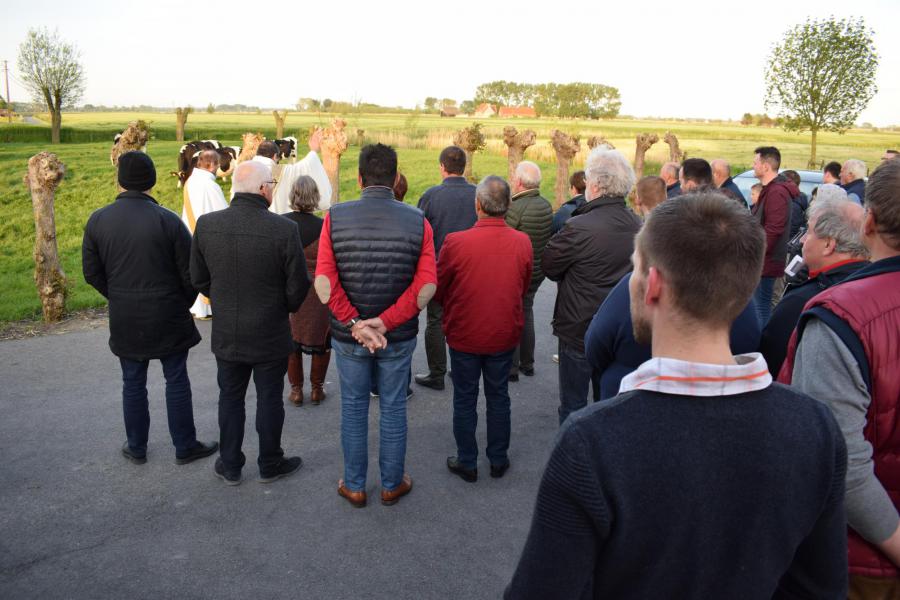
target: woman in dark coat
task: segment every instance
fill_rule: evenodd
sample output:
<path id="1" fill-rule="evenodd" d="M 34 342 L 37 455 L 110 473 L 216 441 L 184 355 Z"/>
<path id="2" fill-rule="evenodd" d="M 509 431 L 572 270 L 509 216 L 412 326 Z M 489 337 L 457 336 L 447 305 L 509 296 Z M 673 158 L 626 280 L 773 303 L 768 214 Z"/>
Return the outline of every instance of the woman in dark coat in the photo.
<path id="1" fill-rule="evenodd" d="M 311 354 L 310 378 L 311 389 L 310 402 L 317 406 L 326 396 L 323 386 L 330 359 L 330 332 L 328 306 L 323 304 L 311 287 L 301 307 L 290 315 L 292 337 L 297 346 L 294 352 L 289 356 L 288 377 L 291 387 L 289 399 L 297 407 L 303 404 L 303 371 L 302 354 Z M 292 212 L 282 215 L 297 223 L 300 229 L 300 235 L 309 273 L 315 273 L 318 249 L 318 242 L 324 220 L 312 214 L 318 207 L 320 196 L 315 182 L 310 176 L 301 176 L 295 181 L 290 194 Z"/>

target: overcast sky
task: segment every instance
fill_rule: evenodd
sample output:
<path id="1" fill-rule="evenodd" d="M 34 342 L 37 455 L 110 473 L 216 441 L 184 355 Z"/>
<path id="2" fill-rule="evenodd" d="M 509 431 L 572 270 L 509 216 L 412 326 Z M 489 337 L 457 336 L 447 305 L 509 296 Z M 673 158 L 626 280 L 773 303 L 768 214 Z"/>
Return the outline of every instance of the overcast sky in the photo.
<path id="1" fill-rule="evenodd" d="M 583 81 L 612 85 L 620 89 L 623 115 L 738 118 L 745 112 L 763 112 L 765 58 L 787 29 L 809 17 L 862 16 L 873 30 L 881 59 L 877 80 L 879 92 L 859 120 L 881 125 L 900 124 L 900 3 L 896 0 L 781 2 L 722 0 L 718 2 L 639 1 L 597 2 L 559 0 L 537 3 L 541 11 L 505 2 L 379 2 L 348 0 L 337 2 L 256 2 L 147 0 L 141 3 L 95 0 L 65 3 L 31 0 L 6 11 L 0 25 L 0 59 L 9 59 L 12 75 L 20 79 L 14 61 L 28 27 L 49 26 L 80 48 L 88 80 L 83 103 L 168 106 L 237 103 L 270 107 L 292 107 L 300 96 L 413 107 L 427 96 L 471 99 L 478 83 L 501 79 L 531 83 Z M 26 98 L 23 87 L 11 80 L 13 100 Z"/>

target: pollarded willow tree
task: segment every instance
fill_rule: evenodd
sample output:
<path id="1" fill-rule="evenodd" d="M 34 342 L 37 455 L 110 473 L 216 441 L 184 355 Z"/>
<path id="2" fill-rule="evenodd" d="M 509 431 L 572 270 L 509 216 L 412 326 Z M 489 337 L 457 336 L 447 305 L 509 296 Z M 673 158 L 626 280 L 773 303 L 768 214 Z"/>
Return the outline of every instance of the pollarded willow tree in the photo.
<path id="1" fill-rule="evenodd" d="M 29 30 L 25 41 L 20 45 L 17 64 L 22 79 L 31 93 L 35 102 L 46 105 L 51 118 L 51 143 L 60 143 L 61 111 L 64 106 L 71 106 L 80 100 L 84 92 L 85 78 L 83 68 L 79 60 L 80 55 L 75 46 L 62 40 L 57 31 L 51 33 L 45 28 Z"/>
<path id="2" fill-rule="evenodd" d="M 774 107 L 785 121 L 785 130 L 811 133 L 810 169 L 815 167 L 817 135 L 820 130 L 842 133 L 852 126 L 860 113 L 868 104 L 877 91 L 875 80 L 878 61 L 871 30 L 866 27 L 863 19 L 832 19 L 810 20 L 789 30 L 782 41 L 773 48 L 766 70 L 766 108 Z"/>

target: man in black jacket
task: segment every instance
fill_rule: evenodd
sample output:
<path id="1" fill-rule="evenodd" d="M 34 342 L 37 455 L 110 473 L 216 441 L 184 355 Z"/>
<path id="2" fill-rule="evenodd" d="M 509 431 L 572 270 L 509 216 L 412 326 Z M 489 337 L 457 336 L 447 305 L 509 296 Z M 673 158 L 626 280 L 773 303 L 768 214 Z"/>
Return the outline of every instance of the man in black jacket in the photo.
<path id="1" fill-rule="evenodd" d="M 587 203 L 575 211 L 565 227 L 550 240 L 543 252 L 543 266 L 546 276 L 559 284 L 552 325 L 554 335 L 559 339 L 559 382 L 560 394 L 559 423 L 563 423 L 570 413 L 586 406 L 589 386 L 593 386 L 594 400 L 599 400 L 599 374 L 593 371 L 584 355 L 584 334 L 593 316 L 609 292 L 630 269 L 634 235 L 641 228 L 641 220 L 626 206 L 624 198 L 634 186 L 636 176 L 627 160 L 617 151 L 598 146 L 588 156 L 585 166 Z"/>
<path id="2" fill-rule="evenodd" d="M 267 483 L 295 472 L 303 465 L 300 456 L 286 458 L 280 444 L 284 419 L 283 392 L 289 354 L 293 351 L 288 315 L 297 310 L 306 296 L 310 285 L 298 227 L 292 221 L 267 211 L 272 199 L 274 182 L 266 165 L 249 160 L 236 168 L 233 181 L 235 196 L 229 208 L 204 215 L 198 219 L 191 252 L 191 278 L 194 286 L 214 303 L 218 311 L 212 325 L 212 350 L 217 359 L 219 389 L 220 458 L 216 461 L 215 473 L 229 485 L 239 485 L 245 458 L 241 450 L 245 420 L 245 392 L 252 374 L 256 386 L 257 398 L 256 426 L 259 437 L 260 482 Z"/>
<path id="3" fill-rule="evenodd" d="M 842 281 L 867 264 L 868 251 L 861 238 L 864 211 L 861 206 L 849 200 L 836 200 L 827 198 L 818 198 L 808 211 L 809 227 L 803 239 L 803 259 L 809 270 L 809 278 L 801 283 L 788 286 L 783 297 L 773 310 L 770 318 L 762 332 L 760 351 L 766 360 L 770 373 L 777 377 L 785 358 L 790 338 L 808 301 L 824 290 Z"/>
<path id="4" fill-rule="evenodd" d="M 150 420 L 146 382 L 149 359 L 160 359 L 166 381 L 166 401 L 170 434 L 176 449 L 176 464 L 184 464 L 215 453 L 218 443 L 205 444 L 197 440 L 193 417 L 191 388 L 186 366 L 189 349 L 201 340 L 189 310 L 196 294 L 189 277 L 190 233 L 175 213 L 160 206 L 148 193 L 157 181 L 153 161 L 143 152 L 129 152 L 120 157 L 118 167 L 119 194 L 115 202 L 93 212 L 85 228 L 82 251 L 82 267 L 85 280 L 107 298 L 109 303 L 110 349 L 119 358 L 123 374 L 123 406 L 127 440 L 122 449 L 123 455 L 135 464 L 145 464 Z"/>

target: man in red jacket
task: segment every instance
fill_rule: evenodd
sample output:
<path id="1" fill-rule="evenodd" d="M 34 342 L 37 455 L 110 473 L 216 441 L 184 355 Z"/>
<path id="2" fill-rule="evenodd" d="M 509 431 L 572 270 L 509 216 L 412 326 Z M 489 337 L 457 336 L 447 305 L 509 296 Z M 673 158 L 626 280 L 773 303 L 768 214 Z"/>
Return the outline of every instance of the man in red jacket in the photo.
<path id="1" fill-rule="evenodd" d="M 848 454 L 846 485 L 846 504 L 849 539 L 850 598 L 900 598 L 900 460 L 900 283 L 900 160 L 883 163 L 870 177 L 866 189 L 862 239 L 871 254 L 872 263 L 814 297 L 808 302 L 792 337 L 779 380 L 829 405 L 845 436 Z"/>
<path id="2" fill-rule="evenodd" d="M 508 381 L 514 350 L 518 346 L 524 325 L 523 300 L 531 280 L 533 255 L 530 238 L 524 233 L 513 229 L 506 224 L 505 217 L 510 204 L 510 187 L 501 177 L 487 176 L 477 186 L 475 204 L 478 221 L 471 229 L 446 235 L 437 265 L 438 289 L 435 298 L 443 307 L 442 325 L 450 351 L 454 397 L 453 429 L 458 452 L 446 460 L 448 469 L 470 483 L 477 480 L 476 408 L 479 391 L 479 380 L 483 375 L 485 386 L 487 435 L 486 454 L 490 462 L 491 477 L 502 477 L 510 465 L 507 453 L 510 439 L 510 403 Z"/>
<path id="3" fill-rule="evenodd" d="M 773 290 L 776 279 L 783 277 L 787 252 L 787 245 L 790 238 L 790 215 L 791 199 L 799 194 L 799 190 L 795 184 L 785 177 L 778 175 L 782 156 L 776 147 L 760 147 L 755 150 L 754 173 L 763 187 L 758 200 L 751 211 L 765 230 L 766 236 L 766 248 L 764 264 L 761 279 L 754 296 L 761 327 L 765 327 L 771 313 L 771 307 Z"/>

